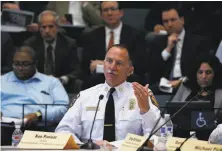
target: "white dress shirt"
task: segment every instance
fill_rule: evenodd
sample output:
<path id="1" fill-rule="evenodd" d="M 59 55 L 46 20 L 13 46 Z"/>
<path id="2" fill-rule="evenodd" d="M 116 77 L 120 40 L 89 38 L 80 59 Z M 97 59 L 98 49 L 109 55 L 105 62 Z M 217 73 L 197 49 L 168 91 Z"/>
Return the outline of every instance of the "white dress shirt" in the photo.
<path id="1" fill-rule="evenodd" d="M 111 36 L 110 32 L 113 31 L 114 37 L 114 44 L 120 44 L 120 38 L 122 27 L 122 22 L 121 22 L 118 27 L 114 29 L 110 29 L 109 27 L 105 26 L 105 30 L 106 40 L 106 51 L 108 49 L 108 45 L 110 40 L 110 36 Z"/>
<path id="2" fill-rule="evenodd" d="M 181 66 L 180 67 L 181 62 L 181 58 L 183 43 L 184 42 L 185 30 L 183 29 L 181 33 L 180 33 L 178 37 L 178 41 L 176 45 L 176 48 L 174 64 L 172 72 L 173 72 L 172 74 L 173 78 L 177 78 L 182 77 Z M 162 52 L 162 54 L 161 54 L 164 61 L 166 61 L 171 57 L 171 53 L 168 52 L 168 51 L 164 49 Z"/>
<path id="3" fill-rule="evenodd" d="M 222 144 L 222 124 L 219 124 L 216 129 L 214 129 L 209 138 L 208 142 L 212 144 Z"/>
<path id="4" fill-rule="evenodd" d="M 107 103 L 109 95 L 109 90 L 111 87 L 106 83 L 100 84 L 86 90 L 80 92 L 79 98 L 77 99 L 75 103 L 68 111 L 64 117 L 59 124 L 55 131 L 65 133 L 71 133 L 78 144 L 80 141 L 85 142 L 89 139 L 90 133 L 91 128 L 95 113 L 96 108 L 100 95 L 104 95 L 104 98 L 100 102 L 97 114 L 92 132 L 92 140 L 103 140 L 104 120 L 106 103 Z M 113 93 L 114 102 L 115 106 L 115 132 L 116 140 L 124 140 L 128 133 L 140 135 L 148 135 L 151 131 L 157 120 L 160 116 L 160 111 L 156 106 L 152 104 L 150 98 L 149 101 L 150 107 L 149 111 L 143 114 L 140 114 L 140 110 L 131 83 L 125 82 L 120 85 L 114 88 L 117 90 Z M 158 126 L 160 126 L 165 120 L 161 119 Z"/>
<path id="5" fill-rule="evenodd" d="M 69 1 L 69 8 L 68 10 L 69 14 L 72 14 L 73 24 L 75 26 L 81 26 L 85 27 L 86 25 L 86 24 L 83 19 L 82 14 L 83 16 L 82 11 L 82 5 L 80 1 Z"/>

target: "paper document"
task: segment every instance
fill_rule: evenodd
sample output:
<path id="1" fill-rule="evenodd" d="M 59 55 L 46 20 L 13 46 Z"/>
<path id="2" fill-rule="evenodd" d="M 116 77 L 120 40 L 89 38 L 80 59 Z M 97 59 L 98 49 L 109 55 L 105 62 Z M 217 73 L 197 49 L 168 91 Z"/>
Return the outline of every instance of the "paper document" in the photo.
<path id="1" fill-rule="evenodd" d="M 168 93 L 172 93 L 173 91 L 172 85 L 170 83 L 169 85 L 169 80 L 165 79 L 167 78 L 162 77 L 160 80 L 159 89 L 164 92 Z"/>
<path id="2" fill-rule="evenodd" d="M 109 142 L 109 143 L 117 148 L 120 148 L 121 144 L 122 146 L 123 140 L 119 140 L 117 141 Z"/>
<path id="3" fill-rule="evenodd" d="M 23 121 L 22 119 L 15 118 L 5 117 L 3 116 L 1 120 L 1 122 L 9 123 L 14 122 L 16 126 L 17 125 L 22 125 L 22 121 Z M 26 125 L 27 119 L 28 118 L 24 118 L 24 125 L 25 123 Z"/>
<path id="4" fill-rule="evenodd" d="M 166 30 L 160 30 L 159 33 L 161 35 L 167 35 L 168 34 Z"/>
<path id="5" fill-rule="evenodd" d="M 96 67 L 96 73 L 104 73 L 104 65 L 99 65 L 99 63 Z"/>

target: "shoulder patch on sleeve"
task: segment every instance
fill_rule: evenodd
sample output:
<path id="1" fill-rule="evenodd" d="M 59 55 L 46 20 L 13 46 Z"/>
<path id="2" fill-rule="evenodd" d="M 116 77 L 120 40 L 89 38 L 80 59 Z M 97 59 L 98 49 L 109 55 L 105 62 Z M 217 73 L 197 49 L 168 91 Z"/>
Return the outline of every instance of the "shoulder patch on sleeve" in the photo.
<path id="1" fill-rule="evenodd" d="M 70 103 L 69 108 L 70 108 L 75 104 L 76 100 L 80 97 L 80 93 L 78 93 L 78 94 L 74 96 L 70 99 Z"/>

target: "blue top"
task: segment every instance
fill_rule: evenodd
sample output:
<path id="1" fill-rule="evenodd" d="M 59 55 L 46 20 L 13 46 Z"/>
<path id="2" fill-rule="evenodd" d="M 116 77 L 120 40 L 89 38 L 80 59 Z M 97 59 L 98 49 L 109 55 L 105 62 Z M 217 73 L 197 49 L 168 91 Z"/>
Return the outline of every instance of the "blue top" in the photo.
<path id="1" fill-rule="evenodd" d="M 21 118 L 23 117 L 22 104 L 33 104 L 31 105 L 25 105 L 24 110 L 24 115 L 36 112 L 40 110 L 42 114 L 42 120 L 45 121 L 45 112 L 47 111 L 47 117 L 47 121 L 53 122 L 57 122 L 61 120 L 67 110 L 67 106 L 69 102 L 68 96 L 64 88 L 58 79 L 53 77 L 42 74 L 38 72 L 31 78 L 25 81 L 19 80 L 15 75 L 13 71 L 1 76 L 1 111 L 5 117 Z M 51 104 L 47 106 L 47 110 L 45 110 L 47 105 L 35 105 L 38 104 Z M 55 105 L 57 104 L 65 104 L 63 105 Z"/>

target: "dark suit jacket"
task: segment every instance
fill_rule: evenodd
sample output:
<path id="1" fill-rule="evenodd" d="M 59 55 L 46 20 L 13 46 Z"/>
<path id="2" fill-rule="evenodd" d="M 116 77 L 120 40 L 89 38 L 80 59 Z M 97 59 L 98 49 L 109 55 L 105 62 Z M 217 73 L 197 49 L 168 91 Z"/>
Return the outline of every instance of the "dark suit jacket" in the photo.
<path id="1" fill-rule="evenodd" d="M 83 43 L 84 51 L 83 55 L 82 68 L 83 69 L 86 76 L 90 76 L 90 71 L 89 69 L 90 65 L 90 61 L 95 59 L 100 60 L 104 60 L 105 58 L 106 51 L 105 32 L 105 27 L 100 27 L 96 29 L 85 35 L 84 34 Z M 135 73 L 139 73 L 140 69 L 139 61 L 136 61 L 139 59 L 139 55 L 143 56 L 142 54 L 144 49 L 141 48 L 145 45 L 144 39 L 144 35 L 140 33 L 133 28 L 128 26 L 128 25 L 123 24 L 121 33 L 120 38 L 120 44 L 125 44 L 128 48 L 130 54 L 134 64 L 135 70 L 134 74 Z M 104 82 L 104 77 L 99 81 L 100 82 Z"/>
<path id="2" fill-rule="evenodd" d="M 9 33 L 5 32 L 1 32 L 1 74 L 7 73 L 8 72 L 12 70 L 12 65 L 13 57 L 15 50 L 14 44 L 12 38 L 11 40 L 11 35 L 10 37 Z"/>
<path id="3" fill-rule="evenodd" d="M 171 53 L 171 57 L 166 61 L 164 61 L 161 54 L 164 49 L 166 48 L 167 44 L 168 36 L 158 36 L 158 38 L 154 40 L 150 43 L 149 48 L 149 65 L 150 81 L 149 79 L 150 84 L 154 84 L 158 82 L 159 82 L 160 78 L 163 77 L 169 78 L 171 72 L 173 68 L 175 55 L 175 49 L 173 49 Z M 198 35 L 196 35 L 190 34 L 186 32 L 182 49 L 181 60 L 181 68 L 182 76 L 188 76 L 192 70 L 192 65 L 197 57 L 201 54 L 204 53 L 208 53 L 210 45 L 210 42 L 205 39 L 205 38 Z"/>
<path id="4" fill-rule="evenodd" d="M 58 32 L 57 37 L 55 52 L 55 70 L 54 75 L 55 77 L 59 77 L 64 75 L 68 76 L 70 80 L 78 78 L 80 75 L 81 74 L 79 61 L 77 56 L 75 40 L 72 39 L 59 33 Z M 25 43 L 24 44 L 29 46 L 33 48 L 36 51 L 37 55 L 37 61 L 38 59 L 37 67 L 38 71 L 44 73 L 44 69 L 45 57 L 44 58 L 45 49 L 43 40 L 40 35 L 39 33 L 37 36 L 34 36 L 25 41 Z"/>

